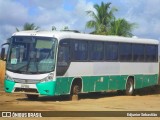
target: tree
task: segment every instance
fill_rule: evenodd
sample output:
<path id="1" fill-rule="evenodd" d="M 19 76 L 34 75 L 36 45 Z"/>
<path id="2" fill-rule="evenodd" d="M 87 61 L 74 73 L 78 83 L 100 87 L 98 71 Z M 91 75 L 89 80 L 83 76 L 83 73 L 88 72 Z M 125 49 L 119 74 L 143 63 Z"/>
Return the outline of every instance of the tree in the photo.
<path id="1" fill-rule="evenodd" d="M 131 37 L 134 35 L 132 33 L 133 29 L 137 27 L 137 24 L 135 23 L 131 23 L 126 20 L 122 18 L 121 20 L 120 18 L 116 20 L 115 18 L 114 20 L 111 24 L 111 26 L 109 30 L 108 34 L 113 35 L 123 36 L 127 37 Z"/>
<path id="2" fill-rule="evenodd" d="M 104 3 L 102 1 L 100 6 L 97 4 L 94 5 L 94 7 L 96 11 L 97 12 L 91 11 L 86 11 L 89 16 L 92 17 L 92 20 L 91 20 L 86 23 L 86 27 L 88 28 L 92 28 L 95 30 L 91 33 L 96 34 L 105 34 L 107 33 L 111 22 L 114 18 L 114 14 L 113 14 L 116 10 L 117 12 L 117 9 L 113 7 L 110 10 L 110 7 L 111 3 L 104 4 L 106 3 Z"/>
<path id="3" fill-rule="evenodd" d="M 37 25 L 36 27 L 34 23 L 25 23 L 23 27 L 23 30 L 38 30 L 39 28 Z M 17 27 L 16 30 L 16 31 L 20 31 Z"/>
<path id="4" fill-rule="evenodd" d="M 52 31 L 56 31 L 56 27 L 54 26 L 52 26 Z"/>
<path id="5" fill-rule="evenodd" d="M 135 23 L 131 23 L 124 19 L 125 18 L 120 19 L 116 19 L 115 15 L 114 17 L 114 12 L 118 11 L 116 10 L 118 9 L 114 8 L 115 7 L 110 8 L 111 3 L 106 3 L 108 4 L 103 3 L 102 1 L 100 6 L 97 4 L 94 5 L 95 11 L 86 11 L 89 16 L 92 17 L 92 20 L 91 20 L 86 23 L 86 27 L 94 29 L 95 30 L 91 33 L 93 34 L 110 35 L 115 35 L 129 37 L 133 36 L 132 32 L 137 26 L 137 24 Z"/>
<path id="6" fill-rule="evenodd" d="M 65 27 L 61 30 L 69 30 L 69 27 L 67 26 L 63 26 Z"/>

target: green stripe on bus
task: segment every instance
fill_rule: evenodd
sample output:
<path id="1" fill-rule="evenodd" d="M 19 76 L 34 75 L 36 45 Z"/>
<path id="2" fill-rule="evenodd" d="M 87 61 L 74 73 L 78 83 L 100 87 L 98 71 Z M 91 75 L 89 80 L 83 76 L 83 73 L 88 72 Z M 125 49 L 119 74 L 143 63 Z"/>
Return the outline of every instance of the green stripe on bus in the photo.
<path id="1" fill-rule="evenodd" d="M 98 92 L 102 91 L 119 90 L 125 90 L 126 82 L 128 75 L 117 75 L 113 76 L 82 76 L 82 91 L 80 92 Z M 72 82 L 74 79 L 74 77 L 60 77 L 55 80 L 57 81 L 50 81 L 39 83 L 36 84 L 37 89 L 40 94 L 43 95 L 50 95 L 48 96 L 61 95 L 70 94 L 70 90 L 71 88 Z M 158 74 L 154 74 L 156 75 L 131 75 L 135 77 L 134 78 L 135 89 L 137 89 L 150 86 L 155 85 L 158 83 Z M 5 80 L 5 91 L 10 93 L 13 91 L 15 84 L 15 82 L 9 80 Z"/>
<path id="2" fill-rule="evenodd" d="M 60 95 L 69 94 L 70 92 L 70 88 L 72 83 L 73 77 L 60 77 L 62 78 L 57 78 L 56 81 L 56 88 L 55 93 L 56 95 Z"/>
<path id="3" fill-rule="evenodd" d="M 93 76 L 89 77 L 82 77 L 83 81 L 83 92 L 97 92 L 101 91 L 114 90 L 125 89 L 125 85 L 127 76 Z"/>
<path id="4" fill-rule="evenodd" d="M 158 83 L 158 74 L 154 74 L 156 75 L 135 75 L 135 89 L 146 87 L 150 86 L 155 85 Z"/>
<path id="5" fill-rule="evenodd" d="M 11 93 L 13 91 L 15 84 L 15 82 L 13 81 L 7 80 L 6 79 L 4 83 L 5 89 L 4 87 L 5 91 L 6 92 Z"/>
<path id="6" fill-rule="evenodd" d="M 40 94 L 41 95 L 45 95 L 54 96 L 55 94 L 55 87 L 56 81 L 46 81 L 48 82 L 37 83 L 36 85 L 37 89 Z"/>
<path id="7" fill-rule="evenodd" d="M 125 90 L 126 86 L 126 81 L 129 76 L 127 75 L 117 75 L 113 76 L 81 76 L 82 80 L 82 92 L 98 92 L 102 91 L 119 90 Z M 132 75 L 134 78 L 135 85 L 135 89 L 137 89 L 149 86 L 156 85 L 158 82 L 158 74 L 154 74 L 156 75 Z M 71 85 L 74 78 L 75 77 L 60 77 L 56 79 L 56 86 L 55 95 L 60 95 L 69 94 L 70 92 Z"/>

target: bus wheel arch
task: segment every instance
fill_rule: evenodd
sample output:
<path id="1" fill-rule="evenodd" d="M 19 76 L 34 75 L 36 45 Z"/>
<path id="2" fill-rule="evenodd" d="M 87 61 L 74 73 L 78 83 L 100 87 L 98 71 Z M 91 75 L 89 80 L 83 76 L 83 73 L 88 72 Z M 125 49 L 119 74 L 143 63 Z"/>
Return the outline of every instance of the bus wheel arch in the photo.
<path id="1" fill-rule="evenodd" d="M 70 99 L 73 100 L 78 100 L 79 98 L 78 99 L 78 94 L 81 92 L 82 88 L 82 79 L 80 78 L 74 78 L 72 81 L 72 83 L 70 89 Z"/>
<path id="2" fill-rule="evenodd" d="M 129 96 L 134 95 L 135 87 L 134 88 L 135 79 L 134 81 L 134 76 L 128 76 L 126 83 L 126 85 L 125 94 Z"/>

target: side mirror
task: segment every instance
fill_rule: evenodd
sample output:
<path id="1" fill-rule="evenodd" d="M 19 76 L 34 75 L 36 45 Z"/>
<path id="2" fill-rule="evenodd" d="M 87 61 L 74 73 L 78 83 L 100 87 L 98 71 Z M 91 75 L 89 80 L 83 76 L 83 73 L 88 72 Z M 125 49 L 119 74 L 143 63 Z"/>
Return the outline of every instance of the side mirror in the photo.
<path id="1" fill-rule="evenodd" d="M 5 45 L 10 45 L 10 41 L 9 43 L 10 38 L 6 40 L 8 41 L 8 42 L 1 45 L 2 49 L 1 50 L 0 59 L 4 61 L 6 61 L 5 54 L 5 48 L 2 47 Z"/>
<path id="2" fill-rule="evenodd" d="M 5 60 L 5 48 L 2 48 L 1 51 L 1 59 L 4 60 Z"/>

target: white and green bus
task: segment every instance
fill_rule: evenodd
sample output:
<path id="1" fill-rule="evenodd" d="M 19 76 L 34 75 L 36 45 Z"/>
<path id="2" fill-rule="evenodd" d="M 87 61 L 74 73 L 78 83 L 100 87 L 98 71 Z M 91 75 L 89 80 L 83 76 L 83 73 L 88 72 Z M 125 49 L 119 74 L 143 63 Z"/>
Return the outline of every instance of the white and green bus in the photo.
<path id="1" fill-rule="evenodd" d="M 9 46 L 6 59 L 5 91 L 9 93 L 24 93 L 30 99 L 36 99 L 40 95 L 50 96 L 67 95 L 77 95 L 80 93 L 99 92 L 117 90 L 125 91 L 126 95 L 130 95 L 134 94 L 134 90 L 137 89 L 155 85 L 158 83 L 158 75 L 159 71 L 158 56 L 158 47 L 159 41 L 150 39 L 130 38 L 114 36 L 108 36 L 85 34 L 72 32 L 36 31 L 21 31 L 13 34 L 6 44 L 10 45 Z M 1 56 L 3 59 L 5 50 L 3 47 L 2 50 Z"/>

